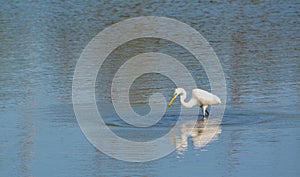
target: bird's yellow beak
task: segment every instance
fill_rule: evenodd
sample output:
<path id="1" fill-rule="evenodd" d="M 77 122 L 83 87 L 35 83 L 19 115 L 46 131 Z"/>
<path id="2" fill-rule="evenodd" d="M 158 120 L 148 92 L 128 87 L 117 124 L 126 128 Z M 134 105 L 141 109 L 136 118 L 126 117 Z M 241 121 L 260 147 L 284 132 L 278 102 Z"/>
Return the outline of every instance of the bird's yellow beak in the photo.
<path id="1" fill-rule="evenodd" d="M 178 95 L 177 93 L 174 93 L 169 103 L 168 102 L 168 107 L 170 107 L 173 102 Z"/>

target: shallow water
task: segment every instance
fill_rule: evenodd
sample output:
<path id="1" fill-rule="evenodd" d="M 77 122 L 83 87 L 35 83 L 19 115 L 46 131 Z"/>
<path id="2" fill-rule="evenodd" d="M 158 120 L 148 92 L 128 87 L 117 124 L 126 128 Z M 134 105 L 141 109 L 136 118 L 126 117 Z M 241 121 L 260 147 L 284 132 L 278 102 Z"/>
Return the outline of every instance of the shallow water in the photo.
<path id="1" fill-rule="evenodd" d="M 300 43 L 300 4 L 295 1 L 278 1 L 229 2 L 223 3 L 212 1 L 183 3 L 170 1 L 160 3 L 153 1 L 143 3 L 115 1 L 108 3 L 91 1 L 87 2 L 66 1 L 20 2 L 8 1 L 0 4 L 0 113 L 1 128 L 0 133 L 0 176 L 217 176 L 300 176 L 299 154 L 300 144 Z M 218 56 L 225 74 L 227 87 L 227 101 L 225 114 L 221 123 L 220 132 L 214 140 L 204 147 L 197 147 L 196 134 L 190 135 L 183 147 L 163 158 L 145 163 L 132 163 L 116 160 L 102 153 L 91 145 L 82 133 L 75 116 L 72 104 L 72 81 L 76 63 L 83 49 L 94 36 L 109 25 L 129 18 L 146 15 L 163 16 L 177 19 L 198 30 L 211 44 Z M 108 83 L 122 62 L 119 58 L 129 58 L 139 53 L 153 51 L 158 51 L 173 55 L 187 66 L 200 87 L 209 90 L 209 83 L 202 67 L 192 62 L 191 56 L 178 46 L 167 41 L 156 39 L 139 39 L 123 45 L 110 55 L 101 72 L 97 78 L 96 94 L 98 107 L 105 111 L 101 113 L 105 120 L 106 124 L 120 136 L 143 141 L 160 136 L 169 130 L 176 120 L 178 114 L 179 102 L 175 102 L 168 115 L 154 127 L 155 133 L 148 132 L 136 133 L 132 127 L 118 119 L 109 101 L 110 95 L 110 85 L 100 83 Z M 147 97 L 158 90 L 168 98 L 173 92 L 174 84 L 159 74 L 147 74 L 137 79 L 132 86 L 132 106 L 138 114 L 148 114 Z"/>

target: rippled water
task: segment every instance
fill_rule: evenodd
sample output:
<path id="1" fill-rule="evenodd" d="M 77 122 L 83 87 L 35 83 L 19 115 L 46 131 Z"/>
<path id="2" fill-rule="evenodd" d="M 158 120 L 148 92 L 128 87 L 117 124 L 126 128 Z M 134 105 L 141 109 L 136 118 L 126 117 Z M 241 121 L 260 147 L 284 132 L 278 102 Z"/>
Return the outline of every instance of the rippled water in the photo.
<path id="1" fill-rule="evenodd" d="M 26 2 L 8 1 L 0 4 L 0 124 L 0 176 L 296 176 L 300 175 L 299 155 L 300 143 L 300 37 L 300 4 L 295 1 L 277 1 L 224 2 L 208 1 L 187 3 L 168 1 L 162 3 L 154 1 L 144 2 L 127 1 L 98 2 L 56 1 Z M 96 34 L 113 23 L 130 18 L 144 15 L 163 16 L 177 19 L 198 30 L 211 44 L 218 56 L 226 76 L 227 88 L 227 101 L 225 114 L 216 140 L 203 147 L 199 146 L 197 138 L 204 135 L 200 121 L 197 131 L 177 139 L 185 142 L 177 151 L 161 159 L 144 163 L 132 163 L 116 160 L 100 152 L 89 143 L 78 126 L 72 106 L 72 80 L 76 63 L 83 49 Z M 161 134 L 134 134 L 129 126 L 117 118 L 109 102 L 110 94 L 110 85 L 100 83 L 108 83 L 122 62 L 121 58 L 129 58 L 139 53 L 153 51 L 162 52 L 174 56 L 193 72 L 193 77 L 197 79 L 199 87 L 209 90 L 209 83 L 202 67 L 193 63 L 190 55 L 177 45 L 164 40 L 154 39 L 138 39 L 121 46 L 111 54 L 102 71 L 105 75 L 98 74 L 96 91 L 98 108 L 104 110 L 103 115 L 107 124 L 118 135 L 137 140 L 150 139 Z M 159 74 L 147 74 L 137 79 L 133 84 L 131 93 L 132 105 L 137 113 L 146 114 L 149 110 L 147 97 L 158 90 L 168 98 L 173 92 L 174 84 Z M 176 121 L 177 109 L 172 109 L 166 118 L 159 122 L 156 128 L 163 130 L 162 135 Z M 179 109 L 179 101 L 173 106 Z"/>

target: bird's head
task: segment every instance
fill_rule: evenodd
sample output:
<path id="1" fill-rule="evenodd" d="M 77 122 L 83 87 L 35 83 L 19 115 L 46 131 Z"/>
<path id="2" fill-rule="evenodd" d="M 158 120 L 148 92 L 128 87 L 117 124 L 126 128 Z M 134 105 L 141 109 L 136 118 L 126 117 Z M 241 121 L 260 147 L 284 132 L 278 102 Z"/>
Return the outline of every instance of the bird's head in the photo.
<path id="1" fill-rule="evenodd" d="M 178 88 L 176 89 L 175 90 L 175 91 L 169 103 L 168 102 L 168 106 L 169 108 L 177 96 L 183 93 L 182 89 L 183 90 L 182 88 Z"/>

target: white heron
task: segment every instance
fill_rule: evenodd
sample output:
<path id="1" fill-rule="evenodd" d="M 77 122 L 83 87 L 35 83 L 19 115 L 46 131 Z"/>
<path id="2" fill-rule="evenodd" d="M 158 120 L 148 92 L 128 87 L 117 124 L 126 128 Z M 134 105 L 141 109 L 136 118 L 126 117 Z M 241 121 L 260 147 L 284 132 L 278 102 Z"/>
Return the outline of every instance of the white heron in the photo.
<path id="1" fill-rule="evenodd" d="M 202 108 L 203 114 L 204 119 L 206 115 L 207 112 L 207 117 L 209 114 L 207 110 L 206 110 L 208 106 L 217 104 L 221 104 L 221 102 L 220 98 L 213 94 L 201 89 L 193 89 L 192 92 L 192 96 L 189 102 L 185 102 L 186 96 L 187 96 L 186 91 L 182 88 L 177 88 L 174 93 L 168 105 L 169 108 L 173 102 L 178 95 L 180 95 L 180 101 L 183 107 L 187 108 L 191 108 L 195 106 L 199 106 Z"/>

